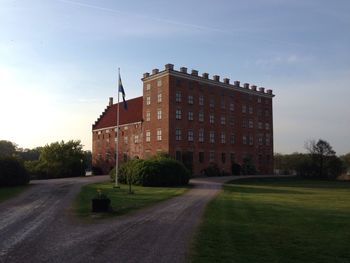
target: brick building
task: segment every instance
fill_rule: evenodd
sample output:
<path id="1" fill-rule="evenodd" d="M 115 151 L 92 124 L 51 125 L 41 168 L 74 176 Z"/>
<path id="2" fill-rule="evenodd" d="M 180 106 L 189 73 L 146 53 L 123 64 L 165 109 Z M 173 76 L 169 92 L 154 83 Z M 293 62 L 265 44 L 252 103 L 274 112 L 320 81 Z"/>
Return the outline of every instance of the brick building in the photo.
<path id="1" fill-rule="evenodd" d="M 186 67 L 181 67 L 179 71 L 175 70 L 172 64 L 167 64 L 162 72 L 155 68 L 151 73 L 145 73 L 142 79 L 143 83 L 143 96 L 128 101 L 129 110 L 125 111 L 121 105 L 120 110 L 120 128 L 119 155 L 121 159 L 138 157 L 146 158 L 160 152 L 165 152 L 184 163 L 194 174 L 198 174 L 212 162 L 216 162 L 223 171 L 230 172 L 232 163 L 242 164 L 244 157 L 251 157 L 260 174 L 273 173 L 273 131 L 272 90 L 268 90 L 244 83 L 242 88 L 239 81 L 230 84 L 230 80 L 225 78 L 220 82 L 220 76 L 214 75 L 211 80 L 208 73 L 204 73 L 200 76 L 196 70 L 188 72 Z M 106 172 L 115 165 L 116 104 L 110 99 L 109 105 L 93 126 L 93 166 L 99 166 Z"/>

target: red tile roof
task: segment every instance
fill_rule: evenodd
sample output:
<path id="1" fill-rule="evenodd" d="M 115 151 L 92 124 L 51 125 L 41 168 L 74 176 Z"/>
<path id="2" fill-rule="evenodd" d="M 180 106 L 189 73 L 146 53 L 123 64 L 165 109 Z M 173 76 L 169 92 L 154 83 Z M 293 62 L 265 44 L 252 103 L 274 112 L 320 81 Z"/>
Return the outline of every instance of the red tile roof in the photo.
<path id="1" fill-rule="evenodd" d="M 143 96 L 127 100 L 127 104 L 128 108 L 127 110 L 124 109 L 123 102 L 120 102 L 119 111 L 119 123 L 120 125 L 124 124 L 137 122 L 142 121 Z M 118 103 L 108 106 L 92 126 L 93 129 L 98 129 L 116 126 L 117 124 L 117 107 Z"/>

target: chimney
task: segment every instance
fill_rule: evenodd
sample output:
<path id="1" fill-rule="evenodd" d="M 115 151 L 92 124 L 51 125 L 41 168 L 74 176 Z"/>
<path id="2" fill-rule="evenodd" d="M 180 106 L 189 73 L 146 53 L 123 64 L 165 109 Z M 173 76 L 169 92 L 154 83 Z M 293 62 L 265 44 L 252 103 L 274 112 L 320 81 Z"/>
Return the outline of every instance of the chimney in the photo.
<path id="1" fill-rule="evenodd" d="M 196 70 L 192 70 L 191 73 L 191 75 L 196 76 L 198 76 L 198 71 Z"/>
<path id="2" fill-rule="evenodd" d="M 266 90 L 267 93 L 271 95 L 272 95 L 272 92 L 274 92 L 270 89 Z"/>
<path id="3" fill-rule="evenodd" d="M 214 75 L 213 78 L 214 81 L 220 81 L 220 76 L 216 75 Z"/>
<path id="4" fill-rule="evenodd" d="M 249 83 L 245 83 L 243 84 L 245 89 L 249 89 Z"/>
<path id="5" fill-rule="evenodd" d="M 150 74 L 147 72 L 143 74 L 143 78 L 145 78 L 149 77 Z"/>
<path id="6" fill-rule="evenodd" d="M 240 87 L 240 81 L 234 81 L 234 86 L 239 87 Z"/>
<path id="7" fill-rule="evenodd" d="M 257 90 L 257 86 L 255 85 L 251 85 L 251 90 L 256 91 Z"/>
<path id="8" fill-rule="evenodd" d="M 208 79 L 209 75 L 208 73 L 202 73 L 202 77 L 206 79 Z"/>
<path id="9" fill-rule="evenodd" d="M 109 106 L 112 106 L 113 104 L 113 97 L 109 97 Z"/>
<path id="10" fill-rule="evenodd" d="M 165 65 L 165 69 L 168 70 L 172 71 L 174 67 L 174 65 L 169 63 Z"/>
<path id="11" fill-rule="evenodd" d="M 230 84 L 230 79 L 228 78 L 224 78 L 223 80 L 225 84 Z"/>
<path id="12" fill-rule="evenodd" d="M 260 87 L 259 89 L 259 93 L 260 92 L 264 93 L 264 87 Z"/>
<path id="13" fill-rule="evenodd" d="M 152 74 L 157 74 L 159 71 L 159 69 L 155 68 L 157 69 L 154 69 L 152 70 Z"/>
<path id="14" fill-rule="evenodd" d="M 187 73 L 187 68 L 185 67 L 181 67 L 180 70 L 180 72 L 185 73 Z"/>

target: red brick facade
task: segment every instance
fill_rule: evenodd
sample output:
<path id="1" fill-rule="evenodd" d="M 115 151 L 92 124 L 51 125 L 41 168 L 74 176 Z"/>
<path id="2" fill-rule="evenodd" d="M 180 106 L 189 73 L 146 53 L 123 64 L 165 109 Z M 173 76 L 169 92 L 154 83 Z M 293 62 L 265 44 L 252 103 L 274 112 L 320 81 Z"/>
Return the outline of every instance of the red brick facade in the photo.
<path id="1" fill-rule="evenodd" d="M 133 110 L 142 112 L 142 119 L 139 114 L 136 122 L 140 125 L 136 128 L 128 128 L 128 137 L 139 136 L 140 142 L 136 146 L 121 144 L 119 151 L 131 156 L 147 157 L 160 152 L 165 152 L 182 161 L 196 174 L 200 174 L 202 170 L 208 166 L 210 162 L 215 162 L 223 171 L 230 172 L 232 163 L 242 164 L 244 157 L 250 156 L 258 170 L 262 174 L 272 173 L 273 167 L 273 138 L 272 91 L 257 87 L 246 83 L 241 87 L 239 82 L 235 81 L 233 86 L 228 79 L 224 79 L 222 83 L 219 76 L 214 76 L 210 80 L 206 72 L 199 76 L 197 71 L 193 70 L 189 74 L 186 68 L 182 68 L 178 71 L 174 70 L 172 64 L 167 64 L 162 72 L 155 68 L 151 74 L 145 72 L 143 80 L 143 93 L 142 104 L 140 108 L 129 108 Z M 95 164 L 97 159 L 103 160 L 104 147 L 97 148 L 98 140 L 96 130 L 108 127 L 102 124 L 106 111 L 93 127 L 93 156 Z M 113 150 L 115 146 L 106 149 Z M 129 123 L 126 127 L 133 126 Z"/>

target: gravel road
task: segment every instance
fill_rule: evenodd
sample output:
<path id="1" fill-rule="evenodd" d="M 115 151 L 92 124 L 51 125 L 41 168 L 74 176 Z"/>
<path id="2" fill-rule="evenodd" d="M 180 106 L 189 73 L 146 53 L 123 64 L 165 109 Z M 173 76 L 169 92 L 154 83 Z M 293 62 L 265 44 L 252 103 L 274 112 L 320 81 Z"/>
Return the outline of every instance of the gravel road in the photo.
<path id="1" fill-rule="evenodd" d="M 107 180 L 107 176 L 98 177 L 76 178 L 34 181 L 32 187 L 18 197 L 0 204 L 0 262 L 124 262 L 186 262 L 192 237 L 206 205 L 219 191 L 223 182 L 238 177 L 200 178 L 191 180 L 194 188 L 182 195 L 160 203 L 154 206 L 121 217 L 90 223 L 82 222 L 72 216 L 70 204 L 82 185 L 99 181 Z"/>

